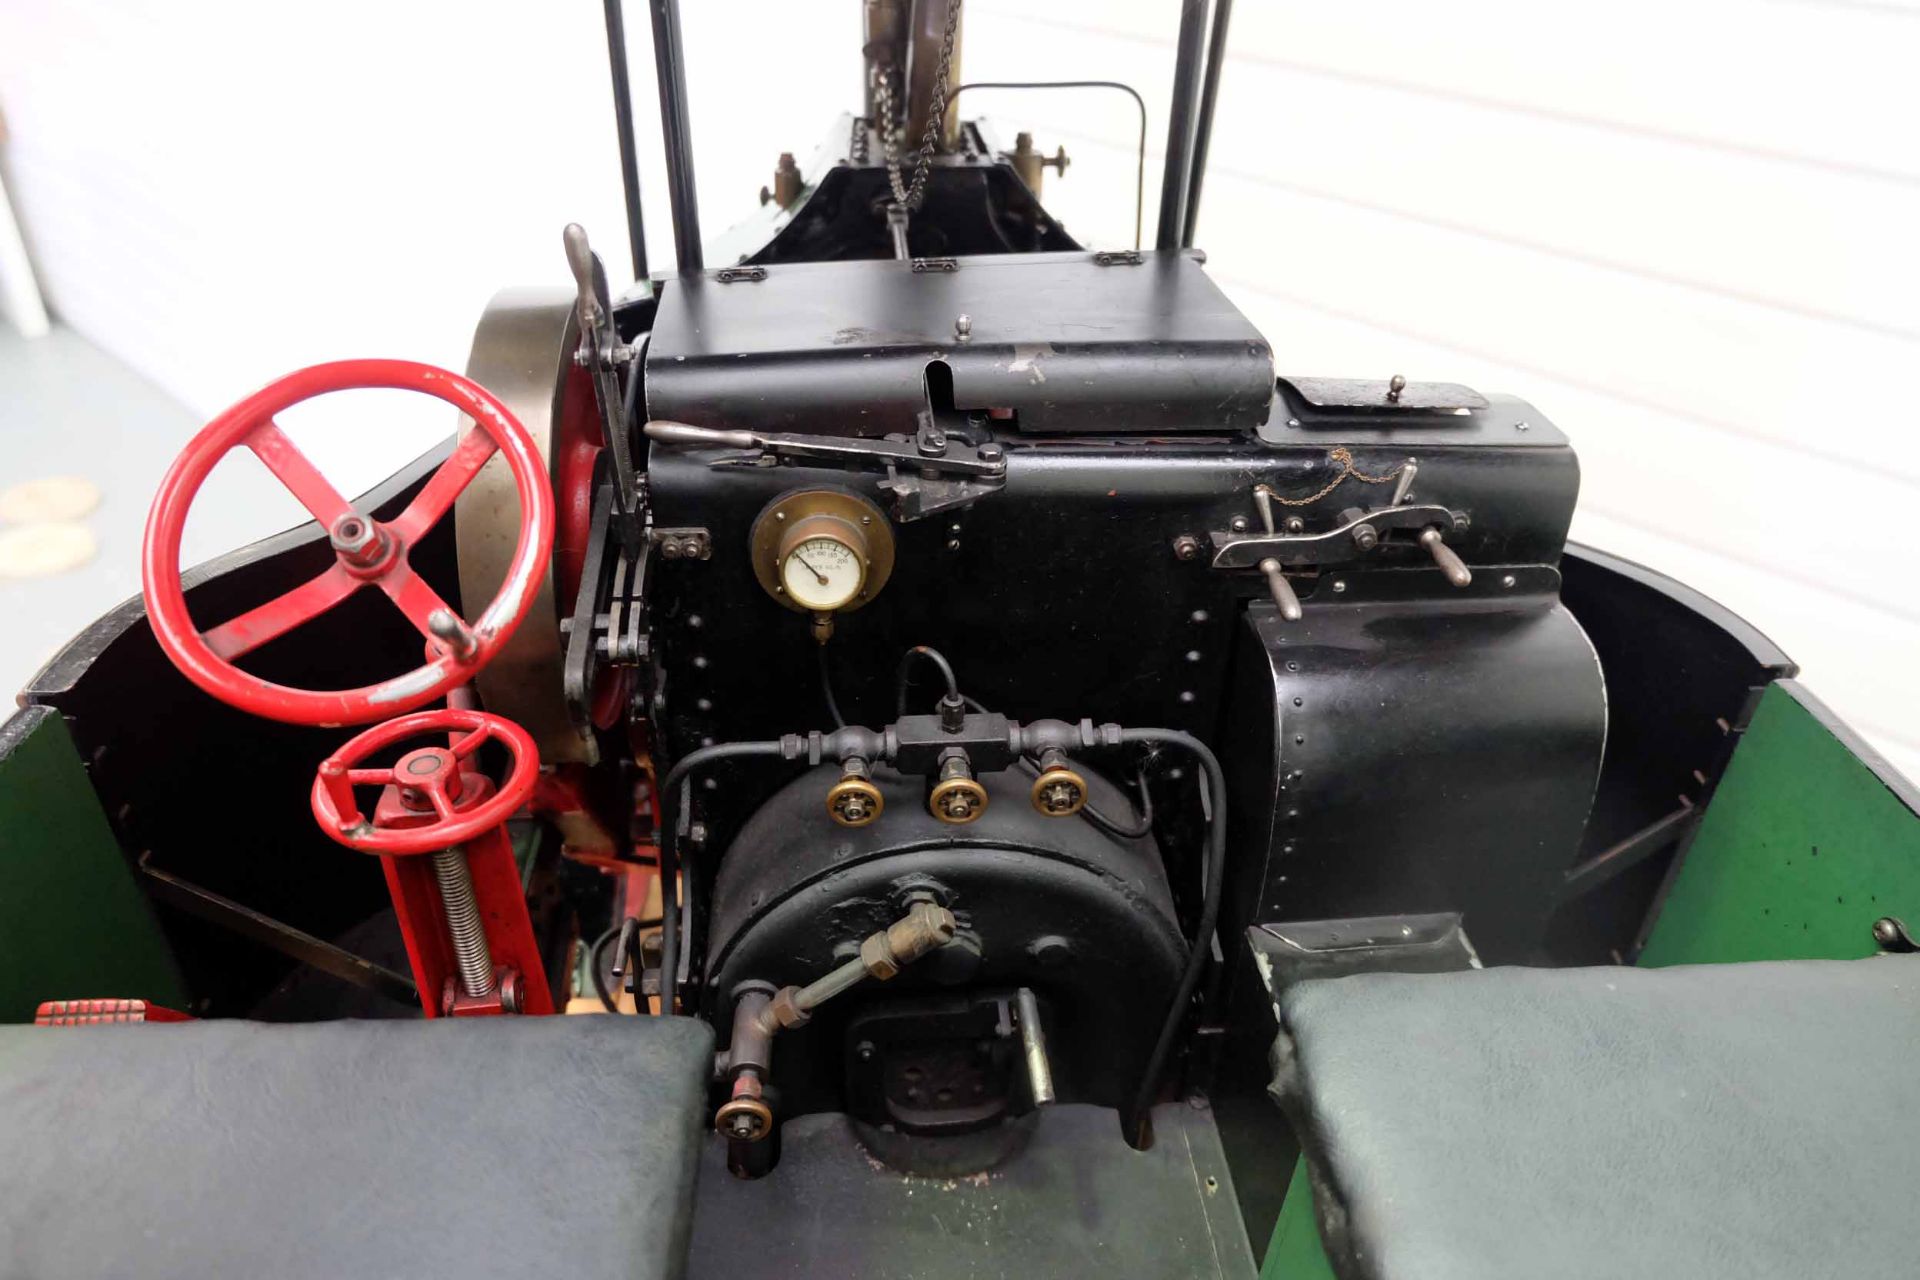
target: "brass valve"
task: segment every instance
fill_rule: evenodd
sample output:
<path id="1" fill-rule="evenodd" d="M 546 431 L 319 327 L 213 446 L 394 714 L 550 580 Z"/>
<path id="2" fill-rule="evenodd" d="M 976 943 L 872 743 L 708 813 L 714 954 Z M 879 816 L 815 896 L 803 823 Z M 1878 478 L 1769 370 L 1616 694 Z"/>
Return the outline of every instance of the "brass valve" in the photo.
<path id="1" fill-rule="evenodd" d="M 829 813 L 838 824 L 852 828 L 864 827 L 876 821 L 884 809 L 884 797 L 877 787 L 869 780 L 866 763 L 857 757 L 850 757 L 842 763 L 843 776 L 826 794 L 826 803 Z"/>
<path id="2" fill-rule="evenodd" d="M 743 1073 L 735 1082 L 732 1097 L 717 1110 L 714 1121 L 716 1131 L 727 1138 L 750 1142 L 759 1141 L 771 1132 L 773 1125 L 772 1111 L 765 1101 L 759 1080 L 754 1073 Z"/>
<path id="3" fill-rule="evenodd" d="M 1065 753 L 1050 748 L 1040 756 L 1041 771 L 1030 789 L 1030 800 L 1036 811 L 1047 817 L 1071 817 L 1082 809 L 1088 799 L 1085 778 L 1067 765 Z"/>
<path id="4" fill-rule="evenodd" d="M 963 752 L 956 750 L 940 762 L 940 780 L 929 794 L 928 805 L 930 813 L 940 821 L 957 825 L 970 823 L 978 819 L 986 810 L 989 798 L 985 788 L 974 778 L 971 766 Z"/>

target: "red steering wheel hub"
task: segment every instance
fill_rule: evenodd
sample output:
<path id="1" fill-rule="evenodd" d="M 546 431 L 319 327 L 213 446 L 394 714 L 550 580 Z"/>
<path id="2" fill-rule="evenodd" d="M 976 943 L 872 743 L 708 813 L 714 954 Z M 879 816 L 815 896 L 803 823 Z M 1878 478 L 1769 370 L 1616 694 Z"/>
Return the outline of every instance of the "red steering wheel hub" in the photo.
<path id="1" fill-rule="evenodd" d="M 360 733 L 321 763 L 311 791 L 311 808 L 318 823 L 331 838 L 362 853 L 409 855 L 429 853 L 465 843 L 497 827 L 528 802 L 538 776 L 537 750 L 529 734 L 511 721 L 474 710 L 440 709 L 403 716 Z M 512 758 L 511 770 L 498 789 L 474 768 L 472 757 L 488 740 L 504 744 Z M 367 758 L 408 740 L 430 734 L 451 734 L 450 745 L 421 748 L 404 754 L 393 766 L 367 767 Z M 358 786 L 389 788 L 371 819 L 363 814 L 353 792 Z"/>
<path id="2" fill-rule="evenodd" d="M 220 414 L 190 442 L 165 476 L 148 517 L 143 554 L 143 588 L 154 633 L 171 660 L 200 688 L 245 711 L 286 722 L 332 726 L 381 719 L 423 705 L 468 680 L 497 653 L 526 615 L 551 555 L 554 527 L 553 499 L 544 466 L 527 433 L 497 398 L 464 377 L 432 366 L 397 360 L 352 360 L 314 366 L 284 377 Z M 220 459 L 238 446 L 251 450 L 294 494 L 327 532 L 336 562 L 311 580 L 206 632 L 189 615 L 178 566 L 182 535 L 193 498 Z M 347 503 L 282 431 L 273 415 L 322 393 L 359 388 L 412 389 L 460 408 L 475 424 L 399 515 L 384 524 Z M 277 684 L 240 670 L 234 660 L 326 611 L 368 585 L 380 589 L 429 641 L 427 665 L 374 685 L 344 690 L 311 690 Z M 408 554 L 497 450 L 514 476 L 521 511 L 519 541 L 500 592 L 470 625 L 413 570 Z"/>

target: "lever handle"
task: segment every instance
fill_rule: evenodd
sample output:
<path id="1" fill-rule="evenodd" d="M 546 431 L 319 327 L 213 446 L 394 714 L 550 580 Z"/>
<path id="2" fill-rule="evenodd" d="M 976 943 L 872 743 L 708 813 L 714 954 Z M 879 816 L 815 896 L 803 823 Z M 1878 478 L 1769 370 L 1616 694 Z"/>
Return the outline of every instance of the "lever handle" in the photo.
<path id="1" fill-rule="evenodd" d="M 1302 607 L 1298 598 L 1284 575 L 1279 560 L 1269 558 L 1261 561 L 1259 567 L 1266 576 L 1271 596 L 1282 617 L 1287 621 L 1299 621 L 1303 615 Z"/>
<path id="2" fill-rule="evenodd" d="M 603 315 L 606 289 L 596 256 L 591 248 L 585 228 L 577 223 L 568 223 L 563 231 L 563 243 L 568 264 L 577 286 L 578 304 L 584 325 L 597 328 Z"/>
<path id="3" fill-rule="evenodd" d="M 1468 586 L 1472 580 L 1471 572 L 1457 554 L 1445 544 L 1439 528 L 1429 527 L 1420 536 L 1421 543 L 1429 552 L 1437 566 L 1441 569 L 1453 587 L 1462 588 Z"/>
<path id="4" fill-rule="evenodd" d="M 761 447 L 762 440 L 752 432 L 737 430 L 722 430 L 669 421 L 657 420 L 646 423 L 643 429 L 647 438 L 663 443 L 693 446 L 744 448 Z"/>

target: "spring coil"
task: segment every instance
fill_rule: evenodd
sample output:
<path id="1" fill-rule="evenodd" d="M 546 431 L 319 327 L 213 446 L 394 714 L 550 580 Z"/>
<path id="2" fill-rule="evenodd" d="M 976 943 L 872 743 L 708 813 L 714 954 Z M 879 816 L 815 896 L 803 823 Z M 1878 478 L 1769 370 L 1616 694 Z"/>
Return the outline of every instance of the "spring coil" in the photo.
<path id="1" fill-rule="evenodd" d="M 438 850 L 431 857 L 452 942 L 462 994 L 470 998 L 485 997 L 493 992 L 495 986 L 493 961 L 478 910 L 466 857 L 461 848 Z"/>

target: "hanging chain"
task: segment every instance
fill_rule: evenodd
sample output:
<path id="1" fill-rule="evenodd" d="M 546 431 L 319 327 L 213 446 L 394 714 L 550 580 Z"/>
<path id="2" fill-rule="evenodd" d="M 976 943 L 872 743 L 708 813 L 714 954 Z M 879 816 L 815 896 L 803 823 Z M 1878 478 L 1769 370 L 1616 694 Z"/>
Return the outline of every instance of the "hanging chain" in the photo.
<path id="1" fill-rule="evenodd" d="M 1286 507 L 1302 507 L 1314 504 L 1333 493 L 1349 477 L 1374 485 L 1384 484 L 1394 480 L 1407 468 L 1404 462 L 1387 473 L 1377 476 L 1369 475 L 1358 470 L 1348 448 L 1341 446 L 1330 451 L 1329 460 L 1341 465 L 1341 471 L 1321 489 L 1308 497 L 1290 498 L 1274 495 L 1272 501 Z"/>
<path id="2" fill-rule="evenodd" d="M 904 180 L 897 136 L 904 125 L 904 114 L 896 105 L 892 69 L 877 69 L 876 97 L 879 119 L 877 123 L 889 180 L 896 202 L 909 212 L 916 210 L 924 198 L 932 158 L 939 141 L 946 108 L 950 72 L 962 0 L 947 0 L 945 24 L 941 52 L 931 92 L 928 115 L 910 184 Z"/>

